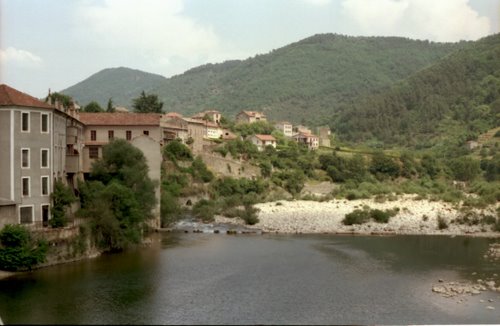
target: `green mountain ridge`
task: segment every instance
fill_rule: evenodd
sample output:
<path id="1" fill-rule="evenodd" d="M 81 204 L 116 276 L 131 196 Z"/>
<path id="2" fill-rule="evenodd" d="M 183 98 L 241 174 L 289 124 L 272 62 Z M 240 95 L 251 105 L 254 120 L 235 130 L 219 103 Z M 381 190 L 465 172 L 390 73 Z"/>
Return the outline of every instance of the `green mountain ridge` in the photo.
<path id="1" fill-rule="evenodd" d="M 343 139 L 356 142 L 374 140 L 394 145 L 429 147 L 443 145 L 447 142 L 453 142 L 457 145 L 476 138 L 479 134 L 500 125 L 500 34 L 496 34 L 468 44 L 464 47 L 439 60 L 433 65 L 416 73 L 385 90 L 377 92 L 342 107 L 336 117 L 332 118 L 331 125 Z"/>
<path id="2" fill-rule="evenodd" d="M 130 107 L 133 98 L 138 97 L 141 91 L 157 94 L 163 103 L 165 111 L 176 111 L 187 115 L 214 107 L 232 119 L 242 109 L 263 111 L 273 120 L 287 119 L 294 123 L 306 123 L 312 125 L 325 123 L 341 107 L 373 92 L 387 87 L 431 65 L 438 60 L 469 43 L 437 43 L 397 37 L 356 37 L 333 34 L 318 34 L 278 49 L 243 60 L 233 60 L 218 64 L 208 64 L 193 68 L 180 75 L 169 78 L 143 73 L 143 80 L 120 77 L 118 72 L 126 75 L 127 68 L 109 69 L 98 73 L 61 92 L 75 98 L 84 105 L 94 99 L 104 106 L 111 96 L 115 104 Z M 134 70 L 137 75 L 141 72 Z"/>
<path id="3" fill-rule="evenodd" d="M 112 98 L 114 105 L 130 107 L 131 99 L 138 97 L 143 90 L 147 91 L 154 88 L 157 84 L 167 79 L 160 75 L 144 72 L 139 70 L 122 67 L 117 68 L 108 68 L 100 71 L 94 74 L 83 81 L 61 91 L 61 93 L 70 96 L 76 100 L 82 105 L 86 105 L 92 101 L 98 102 L 102 107 L 106 107 L 109 99 Z"/>

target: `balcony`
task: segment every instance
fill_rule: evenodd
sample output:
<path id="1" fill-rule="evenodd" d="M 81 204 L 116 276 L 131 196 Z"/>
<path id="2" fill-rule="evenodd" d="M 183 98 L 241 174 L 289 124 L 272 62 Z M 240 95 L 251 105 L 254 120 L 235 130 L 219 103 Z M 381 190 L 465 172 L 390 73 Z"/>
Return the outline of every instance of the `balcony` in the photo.
<path id="1" fill-rule="evenodd" d="M 71 155 L 67 154 L 66 157 L 66 172 L 69 173 L 77 173 L 81 171 L 79 162 L 80 156 L 81 155 Z"/>
<path id="2" fill-rule="evenodd" d="M 67 135 L 66 138 L 66 144 L 69 145 L 73 145 L 77 144 L 77 136 L 73 136 Z"/>

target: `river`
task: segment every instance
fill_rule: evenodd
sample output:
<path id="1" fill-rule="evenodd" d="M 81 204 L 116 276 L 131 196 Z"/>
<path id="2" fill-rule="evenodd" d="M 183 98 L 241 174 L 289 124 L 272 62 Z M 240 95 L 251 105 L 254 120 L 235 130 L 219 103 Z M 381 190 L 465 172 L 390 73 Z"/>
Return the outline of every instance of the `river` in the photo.
<path id="1" fill-rule="evenodd" d="M 500 293 L 488 291 L 472 296 L 446 298 L 432 292 L 432 288 L 439 280 L 454 281 L 485 279 L 500 272 L 500 262 L 488 262 L 483 256 L 492 240 L 483 238 L 428 236 L 386 236 L 285 235 L 164 233 L 153 235 L 151 246 L 119 254 L 105 255 L 89 260 L 54 266 L 0 280 L 0 316 L 5 324 L 324 324 L 481 324 L 500 323 Z"/>

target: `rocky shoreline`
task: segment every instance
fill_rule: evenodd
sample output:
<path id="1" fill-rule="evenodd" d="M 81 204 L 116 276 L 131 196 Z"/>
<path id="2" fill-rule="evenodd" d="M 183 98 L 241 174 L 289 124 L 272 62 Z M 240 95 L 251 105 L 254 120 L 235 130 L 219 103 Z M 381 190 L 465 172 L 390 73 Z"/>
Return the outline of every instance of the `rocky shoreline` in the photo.
<path id="1" fill-rule="evenodd" d="M 483 217 L 497 218 L 498 203 L 483 209 L 469 208 L 464 210 L 462 206 L 444 202 L 424 200 L 419 199 L 415 196 L 405 195 L 391 201 L 379 202 L 374 199 L 349 200 L 345 199 L 337 199 L 320 202 L 316 201 L 294 200 L 289 201 L 285 200 L 257 204 L 259 222 L 254 225 L 246 225 L 246 227 L 260 230 L 264 232 L 273 233 L 306 234 L 311 233 L 377 235 L 391 234 L 406 235 L 460 235 L 494 237 L 500 237 L 500 232 L 492 231 L 492 225 L 481 223 Z M 382 210 L 397 209 L 398 213 L 386 223 L 380 223 L 372 221 L 359 225 L 344 225 L 342 221 L 346 215 L 357 209 L 377 209 Z M 215 222 L 229 225 L 240 226 L 245 223 L 239 218 L 229 218 L 222 216 L 216 216 Z M 469 223 L 462 223 L 465 213 L 469 217 L 477 218 L 477 222 Z M 439 221 L 444 221 L 446 227 L 439 227 Z"/>

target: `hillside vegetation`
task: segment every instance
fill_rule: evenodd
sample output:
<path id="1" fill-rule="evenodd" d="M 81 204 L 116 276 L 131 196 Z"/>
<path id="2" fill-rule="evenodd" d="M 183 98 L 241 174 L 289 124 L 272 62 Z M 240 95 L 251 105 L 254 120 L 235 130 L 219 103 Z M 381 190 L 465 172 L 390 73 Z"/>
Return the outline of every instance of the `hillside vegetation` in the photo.
<path id="1" fill-rule="evenodd" d="M 440 60 L 434 65 L 417 73 L 387 90 L 379 92 L 342 107 L 338 116 L 332 119 L 331 124 L 342 139 L 358 142 L 374 140 L 383 142 L 387 145 L 406 145 L 420 147 L 448 146 L 458 144 L 465 144 L 465 141 L 477 139 L 478 135 L 500 125 L 500 35 L 494 35 L 469 44 L 465 47 Z"/>
<path id="2" fill-rule="evenodd" d="M 105 69 L 91 76 L 83 81 L 60 92 L 70 96 L 74 99 L 83 107 L 93 101 L 97 102 L 102 107 L 106 107 L 109 99 L 111 98 L 114 104 L 118 106 L 124 106 L 130 109 L 132 108 L 132 99 L 139 97 L 143 90 L 147 92 L 166 79 L 162 76 L 128 68 L 121 67 L 117 68 L 111 68 Z"/>
<path id="3" fill-rule="evenodd" d="M 334 34 L 316 35 L 265 54 L 255 56 L 242 61 L 229 61 L 219 64 L 209 64 L 191 69 L 183 74 L 168 79 L 158 78 L 157 82 L 151 78 L 141 80 L 119 77 L 117 71 L 110 69 L 101 72 L 83 82 L 62 92 L 75 97 L 81 104 L 94 99 L 105 104 L 109 97 L 113 97 L 114 103 L 130 107 L 132 98 L 137 97 L 142 89 L 157 94 L 164 103 L 164 110 L 190 114 L 209 108 L 215 108 L 231 118 L 242 109 L 264 111 L 271 119 L 286 119 L 296 123 L 320 124 L 342 104 L 350 103 L 360 97 L 380 88 L 388 86 L 426 67 L 456 50 L 463 47 L 467 43 L 436 43 L 396 37 L 353 37 Z M 120 67 L 120 73 L 125 74 L 125 70 Z M 121 89 L 121 96 L 116 91 Z"/>

